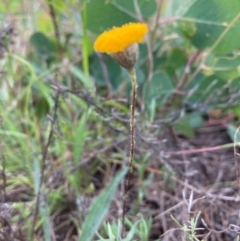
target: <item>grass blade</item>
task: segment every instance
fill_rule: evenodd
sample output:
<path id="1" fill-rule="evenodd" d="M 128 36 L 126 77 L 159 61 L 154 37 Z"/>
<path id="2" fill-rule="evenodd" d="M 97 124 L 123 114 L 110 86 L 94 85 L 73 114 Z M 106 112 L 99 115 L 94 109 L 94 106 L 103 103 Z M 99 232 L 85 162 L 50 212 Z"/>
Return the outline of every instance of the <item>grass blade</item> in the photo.
<path id="1" fill-rule="evenodd" d="M 80 241 L 91 241 L 94 235 L 98 229 L 109 209 L 111 201 L 118 185 L 124 176 L 127 172 L 127 168 L 124 168 L 121 172 L 117 174 L 117 175 L 111 182 L 107 187 L 99 196 L 95 198 L 92 204 L 89 212 L 87 216 L 83 225 L 81 236 L 79 240 Z"/>

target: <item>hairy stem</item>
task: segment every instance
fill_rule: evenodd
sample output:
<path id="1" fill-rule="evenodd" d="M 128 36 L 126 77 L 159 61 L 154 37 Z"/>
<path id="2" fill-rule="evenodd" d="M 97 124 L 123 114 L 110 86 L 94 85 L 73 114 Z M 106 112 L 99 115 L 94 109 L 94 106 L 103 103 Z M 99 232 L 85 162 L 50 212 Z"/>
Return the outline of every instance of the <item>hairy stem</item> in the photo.
<path id="1" fill-rule="evenodd" d="M 122 238 L 124 235 L 125 213 L 126 213 L 126 204 L 128 196 L 129 186 L 129 181 L 131 177 L 133 169 L 134 147 L 135 149 L 135 127 L 134 122 L 135 110 L 135 106 L 137 94 L 137 86 L 138 88 L 136 74 L 134 67 L 132 69 L 128 71 L 129 73 L 132 84 L 131 102 L 130 125 L 130 143 L 129 162 L 129 169 L 126 180 L 125 181 L 125 193 L 123 203 L 122 225 Z"/>

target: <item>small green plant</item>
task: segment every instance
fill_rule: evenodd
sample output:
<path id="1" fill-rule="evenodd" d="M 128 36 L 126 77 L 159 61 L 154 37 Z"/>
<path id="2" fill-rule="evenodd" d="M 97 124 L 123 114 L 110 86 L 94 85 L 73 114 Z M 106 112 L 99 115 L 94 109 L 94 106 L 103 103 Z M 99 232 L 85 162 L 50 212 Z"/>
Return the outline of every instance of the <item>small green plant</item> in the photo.
<path id="1" fill-rule="evenodd" d="M 152 225 L 152 220 L 151 218 L 147 219 L 144 219 L 144 217 L 140 217 L 142 218 L 137 222 L 133 223 L 128 219 L 126 217 L 126 223 L 129 227 L 129 230 L 126 236 L 127 237 L 122 238 L 120 237 L 121 229 L 121 222 L 122 221 L 118 220 L 118 223 L 113 222 L 112 224 L 108 223 L 103 223 L 105 238 L 97 232 L 98 239 L 95 241 L 133 241 L 135 240 L 148 241 L 149 239 L 150 230 Z"/>
<path id="2" fill-rule="evenodd" d="M 196 233 L 197 230 L 202 230 L 202 228 L 197 228 L 197 224 L 201 213 L 199 210 L 198 214 L 189 221 L 189 225 L 183 224 L 185 225 L 181 225 L 171 214 L 171 217 L 174 221 L 181 229 L 184 233 L 187 239 L 185 240 L 194 241 L 202 241 L 197 238 Z"/>

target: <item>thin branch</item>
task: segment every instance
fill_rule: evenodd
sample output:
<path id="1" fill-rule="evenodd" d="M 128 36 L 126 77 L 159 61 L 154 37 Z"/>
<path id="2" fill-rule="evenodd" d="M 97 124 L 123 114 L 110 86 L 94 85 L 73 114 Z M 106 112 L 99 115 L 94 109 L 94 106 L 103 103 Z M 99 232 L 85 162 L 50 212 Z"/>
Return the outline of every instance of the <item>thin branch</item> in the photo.
<path id="1" fill-rule="evenodd" d="M 153 74 L 154 65 L 153 54 L 154 45 L 156 37 L 156 35 L 158 27 L 158 20 L 160 17 L 163 1 L 164 0 L 158 0 L 157 3 L 157 8 L 155 20 L 151 31 L 149 35 L 145 38 L 147 38 L 146 44 L 147 42 L 148 54 L 148 70 L 147 81 L 148 83 L 151 79 Z"/>
<path id="2" fill-rule="evenodd" d="M 50 14 L 54 28 L 54 32 L 57 43 L 58 49 L 58 50 L 62 49 L 59 47 L 61 46 L 60 43 L 60 33 L 57 21 L 56 16 L 55 10 L 53 6 L 52 0 L 49 0 L 48 3 L 49 8 L 50 12 Z"/>
<path id="3" fill-rule="evenodd" d="M 186 150 L 167 152 L 163 154 L 167 155 L 182 155 L 201 153 L 206 152 L 210 152 L 224 149 L 228 148 L 232 148 L 234 144 L 233 143 L 229 143 L 227 144 L 216 146 L 210 147 L 206 147 L 198 149 Z"/>

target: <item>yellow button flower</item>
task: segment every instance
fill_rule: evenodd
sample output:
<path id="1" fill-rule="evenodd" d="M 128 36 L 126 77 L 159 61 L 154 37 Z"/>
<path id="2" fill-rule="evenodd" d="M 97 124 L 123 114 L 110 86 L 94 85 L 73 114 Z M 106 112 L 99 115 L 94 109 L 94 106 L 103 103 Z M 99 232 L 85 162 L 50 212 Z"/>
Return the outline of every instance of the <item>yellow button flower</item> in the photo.
<path id="1" fill-rule="evenodd" d="M 119 27 L 115 27 L 102 33 L 95 41 L 94 46 L 95 51 L 100 52 L 111 54 L 115 61 L 129 71 L 131 71 L 138 57 L 138 45 L 137 43 L 141 42 L 144 36 L 148 32 L 148 28 L 147 24 L 141 23 L 129 23 Z"/>
<path id="2" fill-rule="evenodd" d="M 144 36 L 147 32 L 148 28 L 147 24 L 143 23 L 129 23 L 119 27 L 113 27 L 113 28 L 102 33 L 96 40 L 94 44 L 94 47 L 95 51 L 100 52 L 111 54 L 123 51 L 129 46 L 135 43 L 137 43 L 141 42 Z"/>

